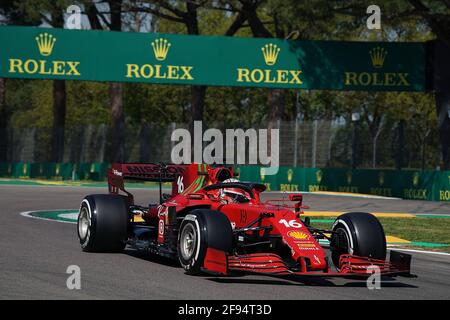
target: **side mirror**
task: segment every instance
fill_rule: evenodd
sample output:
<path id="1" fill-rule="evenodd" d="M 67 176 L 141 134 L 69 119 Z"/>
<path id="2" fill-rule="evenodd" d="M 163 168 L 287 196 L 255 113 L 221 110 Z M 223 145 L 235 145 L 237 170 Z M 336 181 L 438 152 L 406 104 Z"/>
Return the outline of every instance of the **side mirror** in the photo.
<path id="1" fill-rule="evenodd" d="M 294 210 L 296 213 L 300 213 L 300 210 L 302 206 L 302 202 L 303 198 L 302 194 L 289 194 L 289 200 L 297 202 L 294 206 Z"/>

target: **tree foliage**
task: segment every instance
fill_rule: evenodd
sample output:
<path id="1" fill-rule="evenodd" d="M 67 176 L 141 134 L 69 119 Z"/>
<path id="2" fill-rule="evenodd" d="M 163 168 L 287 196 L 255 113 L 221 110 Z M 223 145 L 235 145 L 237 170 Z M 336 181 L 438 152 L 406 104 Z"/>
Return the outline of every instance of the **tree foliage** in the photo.
<path id="1" fill-rule="evenodd" d="M 206 35 L 232 35 L 242 37 L 263 36 L 318 40 L 395 41 L 426 41 L 438 37 L 448 41 L 450 35 L 450 5 L 448 1 L 390 0 L 377 1 L 382 10 L 382 30 L 367 30 L 365 23 L 367 7 L 372 1 L 328 1 L 322 0 L 310 1 L 286 0 L 142 1 L 127 0 L 123 2 L 121 17 L 124 30 L 132 32 L 195 33 Z M 403 166 L 416 166 L 435 167 L 440 165 L 439 146 L 439 129 L 437 123 L 437 112 L 433 95 L 428 93 L 381 93 L 283 90 L 284 96 L 280 119 L 288 121 L 299 119 L 304 122 L 325 119 L 339 123 L 341 132 L 335 139 L 343 139 L 339 146 L 348 142 L 352 126 L 351 114 L 357 112 L 361 117 L 360 140 L 361 166 L 371 166 L 374 150 L 378 151 L 375 161 L 376 166 L 395 167 L 399 157 Z M 192 92 L 189 87 L 140 84 L 126 84 L 123 89 L 123 101 L 126 126 L 140 126 L 145 123 L 155 123 L 167 125 L 173 122 L 188 123 L 191 118 Z M 210 125 L 232 127 L 247 127 L 258 126 L 270 120 L 271 108 L 268 97 L 269 89 L 209 87 L 204 98 L 203 120 Z M 51 81 L 8 79 L 6 89 L 6 103 L 12 112 L 11 126 L 18 127 L 36 126 L 49 128 L 53 123 Z M 111 119 L 108 84 L 89 82 L 67 82 L 67 105 L 66 122 L 68 127 L 91 124 L 109 124 Z M 51 24 L 51 12 L 64 8 L 69 3 L 63 0 L 51 1 L 46 0 L 18 1 L 8 0 L 0 4 L 0 21 L 8 21 L 13 24 Z M 97 20 L 92 19 L 92 9 L 105 10 L 107 2 L 84 0 L 75 2 L 84 8 L 84 28 L 90 28 L 97 22 L 101 28 L 107 28 L 112 23 L 110 14 L 97 15 Z M 334 166 L 349 165 L 349 155 L 335 147 L 334 160 L 329 164 Z M 373 139 L 378 134 L 377 148 L 373 148 Z M 195 17 L 197 25 L 192 24 Z"/>

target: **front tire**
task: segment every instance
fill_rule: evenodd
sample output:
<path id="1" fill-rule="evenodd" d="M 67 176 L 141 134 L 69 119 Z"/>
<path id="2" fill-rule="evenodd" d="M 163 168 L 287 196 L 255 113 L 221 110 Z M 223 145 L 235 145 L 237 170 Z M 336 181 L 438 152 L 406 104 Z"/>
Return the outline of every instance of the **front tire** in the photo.
<path id="1" fill-rule="evenodd" d="M 107 194 L 87 195 L 82 201 L 80 208 L 77 225 L 78 237 L 83 251 L 88 252 L 122 252 L 125 248 L 128 235 L 128 224 L 129 220 L 128 213 L 128 202 L 126 197 L 118 195 Z"/>
<path id="2" fill-rule="evenodd" d="M 187 274 L 195 275 L 201 273 L 201 269 L 203 265 L 204 260 L 208 248 L 216 249 L 227 253 L 231 252 L 233 244 L 233 234 L 230 221 L 222 212 L 205 209 L 196 209 L 186 215 L 181 225 L 178 240 L 178 255 L 180 263 Z"/>
<path id="3" fill-rule="evenodd" d="M 337 218 L 332 227 L 333 234 L 330 245 L 332 261 L 336 268 L 339 268 L 339 261 L 342 254 L 349 254 L 383 260 L 386 258 L 386 240 L 384 231 L 382 226 L 378 219 L 371 214 L 363 212 L 350 212 L 342 215 Z"/>

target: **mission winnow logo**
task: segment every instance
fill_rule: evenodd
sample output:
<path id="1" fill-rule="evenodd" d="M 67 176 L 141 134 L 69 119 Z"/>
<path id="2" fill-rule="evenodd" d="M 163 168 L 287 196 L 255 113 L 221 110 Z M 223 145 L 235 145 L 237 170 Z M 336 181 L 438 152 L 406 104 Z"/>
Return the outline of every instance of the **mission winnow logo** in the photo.
<path id="1" fill-rule="evenodd" d="M 76 61 L 52 60 L 46 58 L 51 56 L 57 40 L 52 34 L 45 32 L 46 33 L 41 33 L 35 38 L 37 50 L 43 58 L 39 59 L 31 59 L 9 58 L 9 73 L 12 74 L 44 75 L 63 76 L 80 76 L 79 68 L 80 62 Z"/>

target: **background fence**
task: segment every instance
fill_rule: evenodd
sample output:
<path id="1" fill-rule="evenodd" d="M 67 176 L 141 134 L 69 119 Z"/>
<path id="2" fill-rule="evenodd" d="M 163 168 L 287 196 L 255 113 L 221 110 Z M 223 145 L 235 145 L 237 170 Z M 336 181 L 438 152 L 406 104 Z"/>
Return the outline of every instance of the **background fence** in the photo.
<path id="1" fill-rule="evenodd" d="M 277 175 L 265 175 L 265 169 L 257 166 L 245 166 L 239 168 L 240 179 L 244 181 L 258 181 L 264 183 L 269 191 L 306 191 L 310 192 L 319 191 L 329 191 L 370 194 L 388 197 L 396 197 L 406 199 L 442 201 L 450 201 L 450 171 L 426 171 L 404 170 L 377 170 L 367 169 L 353 170 L 337 168 L 313 168 L 281 167 Z"/>
<path id="2" fill-rule="evenodd" d="M 368 130 L 362 123 L 358 124 L 340 119 L 338 120 L 294 121 L 280 121 L 271 127 L 280 128 L 280 165 L 304 167 L 399 168 L 436 168 L 440 161 L 439 146 L 434 135 L 425 140 L 418 138 L 415 132 L 405 130 L 400 141 L 396 125 L 386 125 L 377 139 L 374 158 L 373 140 Z M 171 162 L 170 154 L 174 144 L 169 137 L 176 128 L 186 128 L 186 124 L 176 124 L 142 123 L 133 125 L 128 123 L 124 130 L 124 162 Z M 110 151 L 116 149 L 111 147 L 111 129 L 107 124 L 95 125 L 71 126 L 65 127 L 63 162 L 72 163 L 112 162 L 113 157 Z M 9 162 L 46 162 L 50 161 L 52 132 L 50 128 L 8 128 L 0 139 L 6 139 L 8 147 L 7 156 L 2 158 Z M 203 129 L 216 128 L 224 132 L 226 128 L 259 129 L 268 129 L 268 123 L 248 124 L 239 123 L 232 125 L 223 121 L 219 123 L 203 123 Z M 401 156 L 401 165 L 397 164 L 400 154 Z"/>

